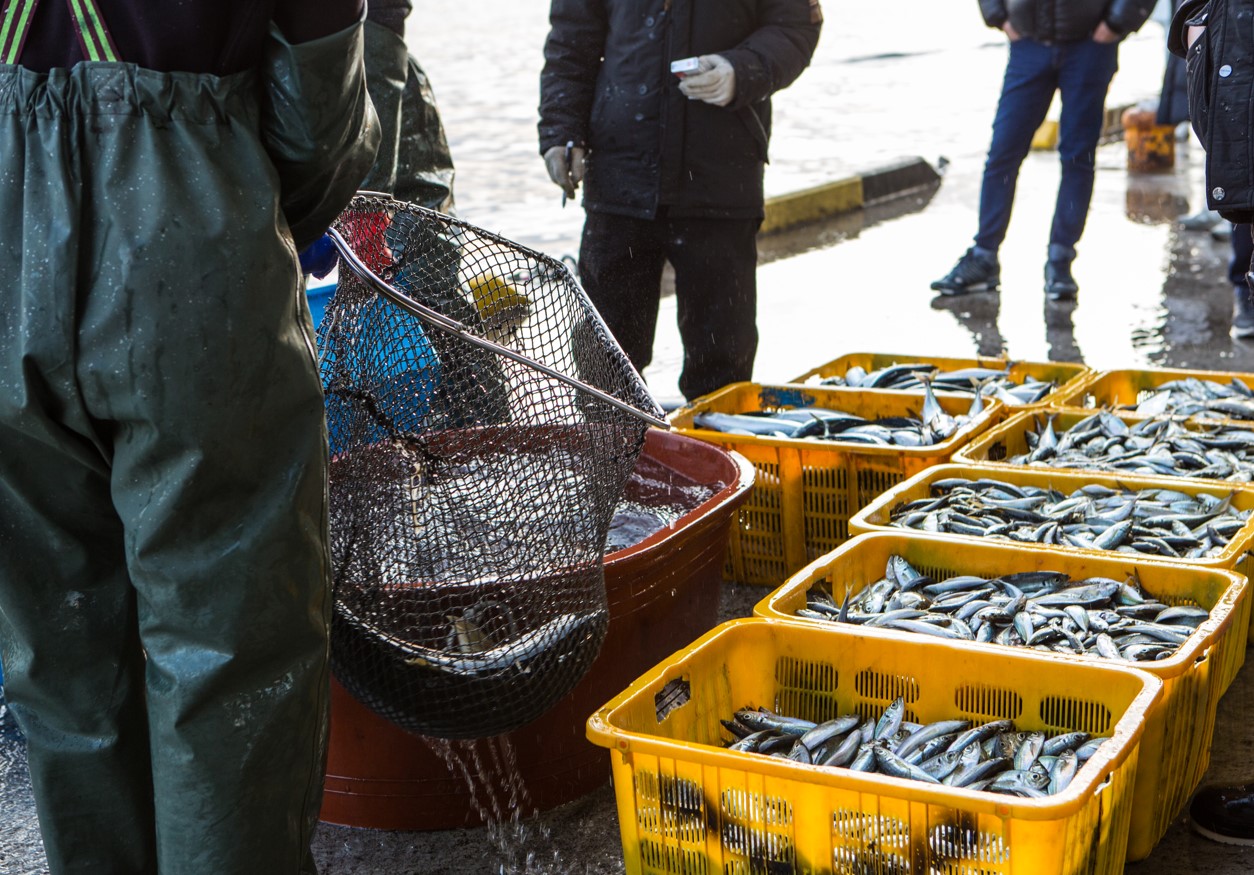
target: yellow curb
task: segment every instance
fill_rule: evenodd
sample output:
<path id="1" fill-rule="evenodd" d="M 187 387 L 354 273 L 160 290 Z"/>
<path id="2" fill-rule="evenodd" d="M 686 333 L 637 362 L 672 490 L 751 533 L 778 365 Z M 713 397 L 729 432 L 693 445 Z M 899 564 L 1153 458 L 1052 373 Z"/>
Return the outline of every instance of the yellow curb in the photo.
<path id="1" fill-rule="evenodd" d="M 859 209 L 864 204 L 862 177 L 854 177 L 838 180 L 808 189 L 767 199 L 765 203 L 765 217 L 759 233 L 771 233 Z"/>

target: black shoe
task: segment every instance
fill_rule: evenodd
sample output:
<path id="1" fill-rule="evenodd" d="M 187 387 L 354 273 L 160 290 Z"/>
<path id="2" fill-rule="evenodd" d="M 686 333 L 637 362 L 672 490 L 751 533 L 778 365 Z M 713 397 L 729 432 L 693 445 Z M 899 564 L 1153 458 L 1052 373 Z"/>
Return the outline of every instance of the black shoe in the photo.
<path id="1" fill-rule="evenodd" d="M 1051 260 L 1046 263 L 1044 274 L 1045 278 L 1045 293 L 1047 298 L 1052 301 L 1075 300 L 1078 290 L 1078 285 L 1071 274 L 1071 263 L 1067 261 L 1057 261 Z"/>
<path id="2" fill-rule="evenodd" d="M 1232 336 L 1236 338 L 1247 338 L 1254 337 L 1254 293 L 1247 284 L 1234 286 L 1234 301 L 1231 331 Z"/>
<path id="3" fill-rule="evenodd" d="M 955 296 L 975 292 L 996 291 L 1000 284 L 1000 269 L 997 257 L 978 253 L 973 249 L 968 249 L 955 266 L 945 277 L 931 283 L 930 288 L 948 296 Z"/>
<path id="4" fill-rule="evenodd" d="M 1189 806 L 1190 823 L 1194 831 L 1207 838 L 1225 844 L 1254 846 L 1254 784 L 1202 788 L 1194 797 Z"/>

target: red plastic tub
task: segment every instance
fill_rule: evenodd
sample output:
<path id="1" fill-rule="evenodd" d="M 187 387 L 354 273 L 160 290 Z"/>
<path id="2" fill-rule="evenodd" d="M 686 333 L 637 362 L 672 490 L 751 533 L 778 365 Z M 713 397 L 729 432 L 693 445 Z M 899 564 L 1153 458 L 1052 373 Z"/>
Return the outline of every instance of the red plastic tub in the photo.
<path id="1" fill-rule="evenodd" d="M 610 779 L 609 753 L 585 740 L 587 717 L 650 667 L 704 634 L 717 623 L 723 560 L 732 517 L 748 495 L 754 476 L 753 466 L 739 454 L 683 435 L 653 429 L 649 432 L 636 471 L 666 483 L 711 486 L 719 491 L 667 529 L 605 557 L 605 576 L 611 621 L 599 656 L 575 689 L 537 720 L 500 738 L 470 742 L 432 742 L 408 733 L 372 712 L 332 681 L 330 743 L 321 820 L 333 824 L 391 830 L 432 830 L 470 827 L 509 813 L 497 800 L 506 800 L 524 816 L 555 807 L 589 793 Z M 449 749 L 475 774 L 473 790 L 459 766 L 435 751 Z M 517 769 L 501 764 L 506 749 Z"/>

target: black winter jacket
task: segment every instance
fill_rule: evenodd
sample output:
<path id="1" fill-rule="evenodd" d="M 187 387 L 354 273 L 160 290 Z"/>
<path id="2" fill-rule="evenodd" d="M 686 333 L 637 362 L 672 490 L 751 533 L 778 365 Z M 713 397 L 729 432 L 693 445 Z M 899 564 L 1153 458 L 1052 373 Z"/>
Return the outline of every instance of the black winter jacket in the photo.
<path id="1" fill-rule="evenodd" d="M 991 27 L 1000 28 L 1008 20 L 1021 35 L 1046 44 L 1072 42 L 1088 39 L 1103 20 L 1114 31 L 1122 36 L 1138 30 L 1150 16 L 1155 5 L 1154 0 L 978 0 L 985 22 Z"/>
<path id="2" fill-rule="evenodd" d="M 792 83 L 807 66 L 816 47 L 822 18 L 818 0 L 552 0 L 544 69 L 541 76 L 539 138 L 541 151 L 571 142 L 589 149 L 584 192 L 585 209 L 652 219 L 664 204 L 674 216 L 752 218 L 763 216 L 763 167 L 767 160 L 771 120 L 770 95 Z M 736 99 L 726 108 L 684 98 L 669 67 L 673 60 L 704 54 L 721 54 L 735 67 Z"/>
<path id="3" fill-rule="evenodd" d="M 1186 0 L 1176 12 L 1169 32 L 1168 49 L 1186 58 L 1191 123 L 1206 153 L 1205 174 L 1208 206 L 1230 221 L 1244 223 L 1254 222 L 1254 152 L 1251 147 L 1254 119 L 1254 0 Z M 1205 25 L 1205 32 L 1186 50 L 1188 24 Z"/>

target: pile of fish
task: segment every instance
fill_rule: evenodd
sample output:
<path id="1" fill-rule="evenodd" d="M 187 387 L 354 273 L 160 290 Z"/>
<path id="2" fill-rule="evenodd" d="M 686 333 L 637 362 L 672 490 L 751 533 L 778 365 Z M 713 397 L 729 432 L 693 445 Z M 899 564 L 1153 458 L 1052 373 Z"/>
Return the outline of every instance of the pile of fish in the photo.
<path id="1" fill-rule="evenodd" d="M 795 614 L 810 619 L 879 627 L 949 639 L 1022 646 L 1068 654 L 1147 662 L 1170 657 L 1209 616 L 1207 609 L 1189 605 L 1169 606 L 1143 593 L 1136 578 L 1123 582 L 1101 577 L 1073 580 L 1067 573 L 1044 570 L 1014 573 L 988 579 L 974 575 L 957 575 L 938 581 L 917 571 L 905 558 L 894 554 L 888 561 L 885 577 L 853 594 L 851 589 L 839 606 L 825 589 L 816 586 L 807 593 L 807 605 Z"/>
<path id="2" fill-rule="evenodd" d="M 1009 365 L 1005 368 L 970 367 L 946 371 L 930 363 L 902 363 L 871 371 L 855 365 L 850 367 L 843 376 L 833 376 L 821 379 L 819 385 L 869 389 L 922 391 L 929 383 L 934 390 L 953 393 L 980 394 L 1000 400 L 1007 405 L 1020 406 L 1038 402 L 1058 386 L 1055 382 L 1038 380 L 1027 374 L 1021 384 L 1011 376 Z"/>
<path id="3" fill-rule="evenodd" d="M 877 773 L 929 783 L 1038 799 L 1064 790 L 1076 773 L 1106 739 L 1076 731 L 1048 738 L 1043 732 L 1018 732 L 1010 719 L 974 725 L 968 720 L 945 720 L 923 725 L 906 721 L 904 699 L 898 697 L 877 721 L 850 714 L 818 724 L 756 708 L 736 711 L 734 720 L 721 723 L 735 738 L 727 748 L 776 757 L 800 763 Z"/>
<path id="4" fill-rule="evenodd" d="M 1174 419 L 1148 419 L 1130 425 L 1112 413 L 1102 411 L 1080 421 L 1061 433 L 1054 431 L 1054 414 L 1043 422 L 1037 417 L 1033 430 L 1023 433 L 1030 452 L 1006 458 L 1007 463 L 1088 470 L 1117 471 L 1140 474 L 1190 477 L 1241 482 L 1254 481 L 1254 429 L 1220 424 L 1191 429 Z"/>
<path id="5" fill-rule="evenodd" d="M 1246 384 L 1235 378 L 1228 384 L 1194 378 L 1166 381 L 1135 404 L 1123 405 L 1118 410 L 1135 412 L 1139 416 L 1160 416 L 1166 414 L 1204 418 L 1221 418 L 1245 420 L 1254 420 L 1254 391 Z"/>
<path id="6" fill-rule="evenodd" d="M 1223 499 L 1203 493 L 1195 495 L 1169 489 L 1120 490 L 1097 484 L 1088 484 L 1067 495 L 1053 489 L 1007 483 L 993 479 L 942 478 L 931 484 L 932 496 L 902 503 L 890 511 L 890 525 L 930 532 L 997 538 L 1031 543 L 1164 556 L 1179 559 L 1209 558 L 1223 552 L 1231 539 L 1244 527 L 1252 511 L 1233 508 L 1231 494 Z"/>
<path id="7" fill-rule="evenodd" d="M 950 438 L 985 410 L 983 396 L 977 392 L 967 413 L 952 416 L 943 409 L 925 380 L 925 393 L 920 418 L 908 416 L 883 417 L 871 420 L 849 412 L 812 406 L 741 414 L 729 414 L 714 412 L 698 413 L 693 420 L 697 427 L 723 433 L 782 438 L 811 439 L 876 446 L 919 447 L 933 446 Z"/>

